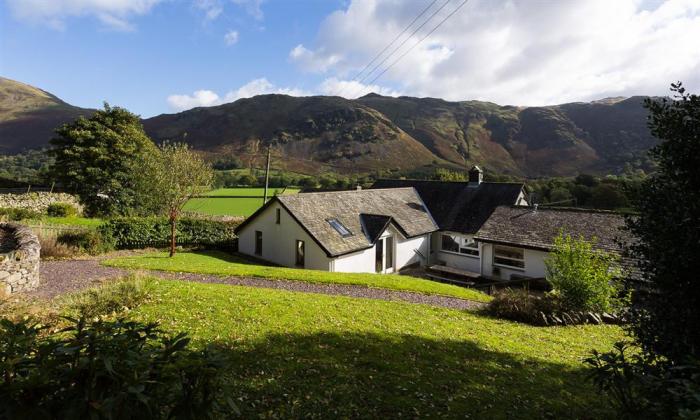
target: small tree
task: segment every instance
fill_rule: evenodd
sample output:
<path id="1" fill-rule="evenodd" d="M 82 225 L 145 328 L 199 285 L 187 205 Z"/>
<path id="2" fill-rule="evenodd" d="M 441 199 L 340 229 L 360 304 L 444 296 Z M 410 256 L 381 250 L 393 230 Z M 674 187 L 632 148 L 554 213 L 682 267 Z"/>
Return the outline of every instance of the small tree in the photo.
<path id="1" fill-rule="evenodd" d="M 141 163 L 140 174 L 142 188 L 151 192 L 150 197 L 151 205 L 162 212 L 169 219 L 171 231 L 170 244 L 170 256 L 174 256 L 176 243 L 176 226 L 184 206 L 190 199 L 211 189 L 214 178 L 214 173 L 210 165 L 184 143 L 165 143 L 160 148 L 159 153 L 147 156 Z"/>
<path id="2" fill-rule="evenodd" d="M 609 311 L 616 306 L 616 296 L 619 291 L 616 280 L 620 271 L 612 267 L 616 259 L 611 254 L 593 249 L 594 242 L 587 241 L 582 237 L 576 239 L 562 232 L 555 239 L 555 248 L 545 260 L 546 270 L 546 277 L 553 287 L 553 293 L 557 295 L 566 309 L 581 311 L 591 311 L 604 312 Z"/>

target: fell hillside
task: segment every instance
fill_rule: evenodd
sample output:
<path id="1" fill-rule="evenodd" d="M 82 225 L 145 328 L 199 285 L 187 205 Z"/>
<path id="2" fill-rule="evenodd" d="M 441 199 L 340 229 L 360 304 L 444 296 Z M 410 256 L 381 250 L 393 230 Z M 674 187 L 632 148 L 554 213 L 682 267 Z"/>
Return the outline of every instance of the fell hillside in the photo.
<path id="1" fill-rule="evenodd" d="M 198 108 L 176 114 L 161 115 L 144 121 L 145 130 L 155 141 L 184 139 L 195 148 L 217 154 L 230 154 L 241 157 L 245 162 L 255 161 L 261 163 L 268 145 L 272 145 L 276 158 L 276 165 L 290 170 L 311 171 L 331 169 L 343 172 L 365 172 L 381 169 L 411 169 L 432 163 L 436 158 L 426 147 L 407 134 L 380 112 L 356 102 L 337 97 L 293 97 L 285 95 L 262 95 L 214 107 Z"/>
<path id="2" fill-rule="evenodd" d="M 646 110 L 642 107 L 643 97 L 580 103 L 573 103 L 553 106 L 520 108 L 476 101 L 450 102 L 432 98 L 388 97 L 371 94 L 356 100 L 364 105 L 379 110 L 409 134 L 425 145 L 437 156 L 456 164 L 480 163 L 487 168 L 501 172 L 531 176 L 571 175 L 581 172 L 606 173 L 619 173 L 627 163 L 637 168 L 649 168 L 645 152 L 656 143 L 646 126 Z"/>
<path id="3" fill-rule="evenodd" d="M 57 97 L 45 91 L 23 83 L 0 77 L 0 153 L 5 154 L 17 153 L 22 151 L 46 147 L 56 127 L 73 120 L 82 115 L 90 115 L 94 110 L 75 107 L 66 103 Z"/>
<path id="4" fill-rule="evenodd" d="M 213 158 L 232 154 L 249 165 L 262 166 L 268 144 L 272 146 L 276 168 L 308 173 L 332 171 L 346 173 L 366 173 L 378 170 L 411 170 L 429 167 L 465 168 L 475 163 L 490 171 L 528 177 L 575 175 L 582 172 L 602 174 L 622 172 L 626 167 L 650 169 L 647 150 L 656 143 L 646 125 L 646 110 L 642 107 L 643 97 L 612 98 L 591 102 L 538 107 L 503 106 L 488 102 L 474 101 L 451 102 L 435 98 L 390 97 L 371 94 L 355 100 L 327 96 L 295 97 L 280 95 L 262 95 L 218 106 L 193 109 L 175 114 L 165 114 L 143 120 L 146 131 L 155 140 L 184 140 Z M 94 111 L 75 107 L 46 92 L 22 83 L 0 78 L 0 153 L 7 154 L 46 147 L 56 126 Z"/>

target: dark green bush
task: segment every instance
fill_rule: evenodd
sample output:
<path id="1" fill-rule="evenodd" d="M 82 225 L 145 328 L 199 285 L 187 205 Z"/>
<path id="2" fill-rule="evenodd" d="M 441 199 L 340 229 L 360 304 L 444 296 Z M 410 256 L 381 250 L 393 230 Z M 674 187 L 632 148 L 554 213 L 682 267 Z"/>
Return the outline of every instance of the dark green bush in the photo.
<path id="1" fill-rule="evenodd" d="M 37 219 L 43 216 L 39 213 L 28 209 L 20 208 L 0 208 L 0 218 L 12 221 L 19 221 L 31 219 Z"/>
<path id="2" fill-rule="evenodd" d="M 170 226 L 167 218 L 145 218 L 130 217 L 113 219 L 104 224 L 98 230 L 103 236 L 113 238 L 116 247 L 120 249 L 137 248 L 145 246 L 160 246 L 169 244 L 170 238 Z M 202 219 L 184 218 L 177 222 L 177 243 L 181 245 L 196 245 L 219 246 L 231 244 L 235 237 L 234 230 L 239 222 L 226 222 Z"/>
<path id="3" fill-rule="evenodd" d="M 222 375 L 228 363 L 222 354 L 210 349 L 199 351 L 189 348 L 189 338 L 183 333 L 171 337 L 161 331 L 155 323 L 147 324 L 121 319 L 115 321 L 76 319 L 67 318 L 69 326 L 59 331 L 49 332 L 45 327 L 26 319 L 15 322 L 5 319 L 0 320 L 0 368 L 4 374 L 0 378 L 0 419 L 25 418 L 50 419 L 56 418 L 77 419 L 193 419 L 222 418 L 230 415 L 237 409 L 224 389 Z"/>
<path id="4" fill-rule="evenodd" d="M 67 203 L 51 203 L 47 208 L 47 215 L 53 217 L 69 217 L 76 216 L 78 212 L 76 208 L 72 205 Z"/>
<path id="5" fill-rule="evenodd" d="M 115 244 L 113 238 L 106 232 L 91 230 L 83 230 L 85 231 L 64 232 L 58 235 L 57 240 L 58 243 L 75 247 L 92 255 L 96 255 L 114 250 Z"/>
<path id="6" fill-rule="evenodd" d="M 547 325 L 547 316 L 556 313 L 560 311 L 560 303 L 553 297 L 546 295 L 542 297 L 531 295 L 526 289 L 505 289 L 496 294 L 487 307 L 487 312 L 492 315 L 500 318 L 537 325 Z"/>

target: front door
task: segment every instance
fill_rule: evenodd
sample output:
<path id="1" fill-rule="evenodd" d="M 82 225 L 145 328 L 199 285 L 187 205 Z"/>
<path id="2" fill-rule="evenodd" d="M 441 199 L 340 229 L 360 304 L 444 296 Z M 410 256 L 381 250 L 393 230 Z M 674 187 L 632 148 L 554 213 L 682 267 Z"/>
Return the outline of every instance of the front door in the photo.
<path id="1" fill-rule="evenodd" d="M 384 239 L 379 239 L 375 246 L 376 251 L 375 258 L 375 269 L 377 273 L 382 273 L 384 269 Z"/>
<path id="2" fill-rule="evenodd" d="M 394 271 L 394 240 L 392 235 L 378 240 L 375 246 L 375 271 L 378 273 L 389 273 Z"/>

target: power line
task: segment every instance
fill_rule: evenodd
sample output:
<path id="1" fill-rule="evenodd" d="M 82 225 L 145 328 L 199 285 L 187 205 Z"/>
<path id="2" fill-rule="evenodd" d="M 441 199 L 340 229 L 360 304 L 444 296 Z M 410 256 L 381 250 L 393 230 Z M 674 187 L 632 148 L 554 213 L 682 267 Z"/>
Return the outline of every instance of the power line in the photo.
<path id="1" fill-rule="evenodd" d="M 433 0 L 429 5 L 420 12 L 398 35 L 377 54 L 373 57 L 371 61 L 359 72 L 352 78 L 351 82 L 356 80 L 366 70 L 396 42 L 411 26 L 433 6 L 438 0 Z M 339 96 L 342 96 L 342 94 L 345 89 L 344 88 L 339 92 Z"/>
<path id="2" fill-rule="evenodd" d="M 421 29 L 436 15 L 449 4 L 451 0 L 447 0 L 447 1 L 428 17 L 423 23 L 413 30 L 413 32 L 405 39 L 388 55 L 370 70 L 359 82 L 360 84 L 375 71 L 379 68 L 390 58 L 399 50 Z M 353 94 L 356 90 L 355 88 Z"/>
<path id="3" fill-rule="evenodd" d="M 448 15 L 437 25 L 415 44 L 412 46 L 397 59 L 393 62 L 373 79 L 368 83 L 370 85 L 376 81 L 380 77 L 390 69 L 411 51 L 423 41 L 427 38 L 445 22 L 451 17 L 466 4 L 470 0 L 464 0 L 459 6 Z"/>

